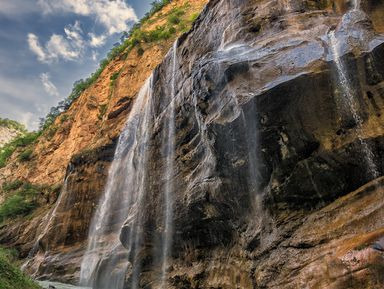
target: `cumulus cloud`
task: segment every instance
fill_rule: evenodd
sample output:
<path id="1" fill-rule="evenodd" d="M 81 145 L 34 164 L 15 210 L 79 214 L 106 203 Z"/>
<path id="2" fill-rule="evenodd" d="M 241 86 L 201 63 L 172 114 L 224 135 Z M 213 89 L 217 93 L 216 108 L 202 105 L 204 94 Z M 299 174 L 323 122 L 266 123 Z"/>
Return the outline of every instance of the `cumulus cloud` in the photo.
<path id="1" fill-rule="evenodd" d="M 81 55 L 84 48 L 84 41 L 80 24 L 77 20 L 74 25 L 68 25 L 64 28 L 65 36 L 56 34 L 53 34 L 43 47 L 38 38 L 34 33 L 29 33 L 27 38 L 30 50 L 37 56 L 39 61 L 48 63 L 61 58 L 65 60 L 73 60 L 78 59 Z"/>
<path id="2" fill-rule="evenodd" d="M 134 22 L 138 20 L 134 9 L 123 0 L 64 0 L 60 1 L 54 0 L 38 0 L 38 3 L 44 14 L 50 14 L 60 12 L 72 13 L 85 16 L 94 16 L 97 22 L 98 22 L 105 27 L 108 34 L 110 35 L 124 31 L 127 31 L 129 22 Z"/>
<path id="3" fill-rule="evenodd" d="M 52 83 L 50 79 L 50 75 L 47 73 L 42 73 L 40 76 L 41 81 L 45 90 L 48 94 L 52 96 L 59 97 L 59 93 L 57 87 Z"/>

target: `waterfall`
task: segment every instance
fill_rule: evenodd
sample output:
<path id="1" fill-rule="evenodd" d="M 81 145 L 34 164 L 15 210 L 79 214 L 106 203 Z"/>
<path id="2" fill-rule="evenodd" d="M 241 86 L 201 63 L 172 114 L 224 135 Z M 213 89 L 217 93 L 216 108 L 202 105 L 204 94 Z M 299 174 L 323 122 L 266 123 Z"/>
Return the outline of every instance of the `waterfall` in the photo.
<path id="1" fill-rule="evenodd" d="M 360 10 L 361 2 L 361 0 L 353 0 L 353 9 L 356 10 Z"/>
<path id="2" fill-rule="evenodd" d="M 351 85 L 349 78 L 347 74 L 347 70 L 341 58 L 339 44 L 334 30 L 329 33 L 330 46 L 335 64 L 336 64 L 337 71 L 339 84 L 341 86 L 343 94 L 342 103 L 346 110 L 350 112 L 354 120 L 357 125 L 357 137 L 360 143 L 363 156 L 365 160 L 368 171 L 371 177 L 376 178 L 380 175 L 374 162 L 374 155 L 372 151 L 367 143 L 363 138 L 360 131 L 362 127 L 363 121 L 358 113 L 358 109 L 355 102 L 356 100 L 356 95 Z"/>
<path id="3" fill-rule="evenodd" d="M 42 231 L 39 234 L 33 246 L 28 255 L 28 259 L 21 267 L 22 270 L 26 270 L 28 267 L 33 266 L 37 264 L 35 272 L 30 275 L 37 275 L 39 268 L 39 264 L 42 262 L 49 251 L 49 247 L 45 248 L 45 252 L 43 256 L 43 254 L 38 254 L 40 249 L 41 243 L 43 239 L 49 232 L 52 228 L 54 220 L 56 219 L 57 213 L 58 208 L 62 206 L 63 201 L 68 192 L 68 180 L 71 170 L 70 166 L 65 178 L 62 189 L 61 189 L 59 197 L 54 206 L 52 210 L 44 217 L 42 221 L 43 227 Z"/>
<path id="4" fill-rule="evenodd" d="M 152 77 L 150 77 L 142 88 L 137 97 L 130 113 L 125 127 L 119 139 L 113 161 L 110 170 L 104 194 L 100 201 L 96 212 L 91 223 L 88 239 L 88 246 L 81 265 L 80 284 L 103 289 L 121 289 L 124 285 L 126 272 L 129 268 L 128 255 L 134 251 L 134 245 L 140 241 L 139 225 L 137 215 L 143 198 L 146 178 L 146 168 L 148 151 L 147 147 L 150 133 L 149 127 L 152 114 L 151 108 L 152 88 Z M 127 219 L 135 219 L 130 236 L 130 247 L 128 252 L 121 246 L 120 235 L 121 228 Z"/>
<path id="5" fill-rule="evenodd" d="M 63 187 L 61 190 L 60 195 L 52 211 L 48 214 L 47 215 L 48 219 L 44 227 L 44 228 L 37 239 L 32 249 L 29 253 L 29 257 L 32 257 L 38 252 L 41 240 L 46 236 L 48 232 L 51 228 L 53 222 L 56 217 L 58 208 L 61 206 L 65 195 L 67 194 L 68 188 L 68 181 L 69 173 L 65 178 L 64 182 Z"/>
<path id="6" fill-rule="evenodd" d="M 173 201 L 172 194 L 174 186 L 173 181 L 175 150 L 175 108 L 176 86 L 177 52 L 178 41 L 176 40 L 174 43 L 172 51 L 172 68 L 171 91 L 171 96 L 169 106 L 169 117 L 167 123 L 167 134 L 163 140 L 162 143 L 166 145 L 166 168 L 165 175 L 164 202 L 165 211 L 163 241 L 162 252 L 161 259 L 162 257 L 161 288 L 166 288 L 166 278 L 168 262 L 168 258 L 171 250 L 173 230 Z"/>

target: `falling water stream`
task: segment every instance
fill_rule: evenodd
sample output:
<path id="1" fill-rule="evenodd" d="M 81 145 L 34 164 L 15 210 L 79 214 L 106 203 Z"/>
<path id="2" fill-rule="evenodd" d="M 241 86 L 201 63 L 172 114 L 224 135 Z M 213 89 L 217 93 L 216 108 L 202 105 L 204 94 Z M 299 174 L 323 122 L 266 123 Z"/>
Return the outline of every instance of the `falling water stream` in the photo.
<path id="1" fill-rule="evenodd" d="M 152 76 L 142 88 L 137 97 L 128 118 L 127 123 L 119 139 L 109 175 L 104 195 L 101 200 L 90 227 L 87 250 L 81 265 L 80 284 L 84 286 L 96 286 L 103 289 L 123 289 L 126 273 L 129 265 L 128 256 L 120 241 L 120 229 L 127 220 L 137 215 L 144 192 L 144 185 L 146 172 L 147 152 L 147 144 L 150 133 L 149 126 L 151 115 Z M 134 241 L 139 242 L 136 221 L 132 229 L 136 234 L 130 233 L 130 250 L 133 250 Z"/>
<path id="2" fill-rule="evenodd" d="M 362 127 L 363 121 L 358 112 L 358 108 L 356 106 L 356 101 L 357 99 L 356 94 L 352 86 L 351 81 L 348 76 L 348 72 L 346 67 L 342 59 L 341 59 L 339 43 L 334 30 L 329 33 L 330 46 L 333 58 L 336 65 L 338 77 L 339 84 L 341 87 L 343 95 L 342 102 L 343 108 L 350 113 L 354 120 L 357 126 L 357 137 L 361 146 L 361 150 L 366 163 L 367 169 L 370 176 L 376 179 L 379 175 L 376 165 L 374 161 L 374 155 L 372 151 L 367 142 L 363 139 L 361 131 Z M 360 0 L 354 0 L 354 5 L 353 10 L 360 10 Z"/>
<path id="3" fill-rule="evenodd" d="M 171 96 L 169 106 L 169 117 L 167 123 L 167 135 L 162 143 L 166 145 L 166 167 L 165 178 L 164 199 L 165 205 L 164 203 L 165 211 L 163 240 L 162 253 L 161 255 L 162 261 L 161 289 L 166 287 L 166 280 L 168 261 L 172 244 L 173 226 L 173 201 L 172 194 L 174 185 L 173 183 L 175 148 L 175 108 L 176 86 L 177 52 L 178 41 L 176 39 L 172 51 L 172 68 L 171 91 Z"/>
<path id="4" fill-rule="evenodd" d="M 129 114 L 125 127 L 119 139 L 113 161 L 109 173 L 106 187 L 92 220 L 88 237 L 88 246 L 81 265 L 80 280 L 80 285 L 100 289 L 122 289 L 126 283 L 127 272 L 131 270 L 129 288 L 135 289 L 139 287 L 141 268 L 140 262 L 135 263 L 135 255 L 140 251 L 144 237 L 143 212 L 148 172 L 149 144 L 152 133 L 151 128 L 154 116 L 152 104 L 153 80 L 151 75 L 140 91 Z M 164 155 L 165 165 L 163 186 L 161 190 L 163 194 L 163 210 L 161 247 L 155 249 L 159 253 L 161 267 L 160 288 L 167 289 L 167 276 L 172 245 L 174 226 L 173 222 L 175 155 L 175 140 L 176 130 L 175 121 L 176 81 L 178 62 L 176 41 L 171 52 L 172 73 L 169 77 L 170 89 L 169 104 L 164 115 L 164 134 L 161 141 L 162 151 Z M 363 121 L 359 115 L 356 105 L 356 96 L 351 84 L 344 64 L 340 56 L 340 50 L 337 38 L 334 31 L 329 33 L 330 46 L 337 69 L 339 83 L 343 92 L 343 103 L 357 125 L 358 137 L 369 174 L 374 177 L 378 176 L 373 154 L 369 146 L 360 134 Z M 251 193 L 257 194 L 257 187 L 259 179 L 257 149 L 258 145 L 257 124 L 246 118 L 243 111 L 241 116 L 244 126 L 248 128 L 247 146 L 248 170 L 249 178 L 248 188 Z M 231 56 L 242 62 L 254 50 L 226 35 L 235 29 L 235 25 L 229 25 L 224 31 L 218 55 Z M 52 222 L 56 215 L 56 211 L 67 188 L 65 183 L 63 191 L 55 207 L 47 221 L 46 227 L 40 235 L 34 249 L 36 251 L 41 240 L 46 234 Z M 122 226 L 129 226 L 129 234 L 123 248 L 121 243 L 120 234 Z M 321 196 L 307 162 L 306 167 L 316 192 Z M 354 0 L 354 10 L 358 10 L 360 6 L 360 0 Z M 292 11 L 290 1 L 286 1 L 287 11 Z M 257 58 L 263 55 L 252 55 Z M 200 129 L 204 126 L 199 122 Z"/>
<path id="5" fill-rule="evenodd" d="M 362 6 L 360 4 L 361 0 L 353 0 L 353 9 L 356 10 L 360 10 L 360 6 Z"/>
<path id="6" fill-rule="evenodd" d="M 126 276 L 130 269 L 130 288 L 134 289 L 139 287 L 139 277 L 142 270 L 140 260 L 136 259 L 137 254 L 143 249 L 144 235 L 145 196 L 148 172 L 148 147 L 153 123 L 152 98 L 152 76 L 142 88 L 129 115 L 126 126 L 119 139 L 114 158 L 111 166 L 105 191 L 92 221 L 88 239 L 88 246 L 81 265 L 80 285 L 89 286 L 99 289 L 122 289 L 127 281 Z M 165 129 L 161 142 L 165 163 L 163 195 L 164 204 L 162 234 L 162 245 L 155 249 L 160 257 L 161 271 L 159 282 L 162 288 L 166 288 L 166 282 L 168 262 L 172 245 L 173 225 L 173 195 L 174 186 L 173 182 L 175 150 L 175 110 L 177 55 L 177 40 L 171 50 L 172 68 L 172 74 L 170 78 L 170 102 L 163 116 Z M 126 249 L 121 245 L 120 234 L 122 226 L 129 227 L 129 234 L 124 243 Z"/>
<path id="7" fill-rule="evenodd" d="M 63 206 L 63 201 L 68 192 L 68 179 L 72 168 L 69 168 L 67 175 L 64 181 L 62 189 L 61 189 L 59 197 L 54 206 L 52 210 L 47 214 L 43 220 L 43 229 L 39 234 L 33 246 L 28 255 L 27 261 L 21 266 L 21 269 L 24 270 L 28 267 L 35 264 L 40 264 L 45 258 L 45 256 L 49 254 L 49 243 L 47 243 L 44 254 L 40 254 L 39 252 L 43 238 L 46 237 L 50 230 L 51 230 L 57 215 L 58 208 Z M 36 271 L 30 274 L 33 276 L 37 275 L 39 269 L 39 265 L 37 265 L 35 270 Z"/>

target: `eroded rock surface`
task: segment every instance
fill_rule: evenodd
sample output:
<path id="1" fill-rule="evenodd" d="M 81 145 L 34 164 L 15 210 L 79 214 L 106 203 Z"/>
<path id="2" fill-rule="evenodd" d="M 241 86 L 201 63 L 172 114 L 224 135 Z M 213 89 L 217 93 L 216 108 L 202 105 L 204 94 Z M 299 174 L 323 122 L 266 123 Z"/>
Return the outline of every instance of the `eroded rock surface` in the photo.
<path id="1" fill-rule="evenodd" d="M 367 160 L 362 152 L 362 140 L 369 147 L 379 176 L 383 174 L 384 141 L 383 126 L 384 72 L 383 1 L 362 1 L 362 11 L 352 11 L 352 1 L 293 1 L 211 0 L 191 30 L 178 40 L 175 71 L 173 54 L 169 53 L 153 74 L 152 95 L 155 109 L 151 126 L 152 133 L 148 147 L 149 159 L 143 206 L 135 215 L 142 220 L 143 241 L 141 247 L 130 255 L 131 265 L 141 267 L 140 288 L 159 288 L 160 263 L 153 255 L 163 232 L 165 171 L 166 156 L 162 150 L 167 121 L 171 116 L 169 104 L 173 95 L 170 84 L 175 78 L 175 148 L 172 195 L 174 227 L 173 242 L 167 277 L 169 288 L 231 289 L 236 288 L 382 288 L 384 284 L 383 237 L 383 179 L 372 176 L 367 169 Z M 39 276 L 76 281 L 87 228 L 97 199 L 101 193 L 108 167 L 113 155 L 113 145 L 104 146 L 87 156 L 73 159 L 68 174 L 68 189 L 58 212 L 56 224 L 40 242 L 40 251 L 29 265 L 29 271 Z M 350 111 L 342 105 L 343 97 L 329 35 L 334 30 L 339 44 L 341 60 L 355 95 L 355 104 L 363 123 L 357 124 Z M 122 229 L 121 242 L 127 249 L 131 222 L 127 221 Z M 68 232 L 56 239 L 55 230 Z M 122 99 L 119 105 L 129 107 L 128 100 Z M 108 117 L 116 117 L 112 111 Z M 131 277 L 128 271 L 127 285 Z M 67 269 L 69 263 L 73 271 Z"/>
<path id="2" fill-rule="evenodd" d="M 309 1 L 301 5 L 297 3 L 290 9 L 281 1 L 211 1 L 191 32 L 181 39 L 177 47 L 176 146 L 174 181 L 174 240 L 168 278 L 174 288 L 382 288 L 382 251 L 370 247 L 370 243 L 380 239 L 382 230 L 380 196 L 382 192 L 380 179 L 362 188 L 376 177 L 368 171 L 368 161 L 362 152 L 362 141 L 372 150 L 378 175 L 383 173 L 383 134 L 382 125 L 383 78 L 382 63 L 384 47 L 380 29 L 371 19 L 372 11 L 348 11 L 350 4 L 346 3 L 332 10 L 332 3 Z M 153 255 L 163 226 L 164 212 L 163 198 L 165 158 L 160 158 L 166 120 L 169 116 L 172 74 L 172 53 L 154 72 L 154 92 L 157 111 L 151 150 L 145 207 L 136 216 L 144 221 L 144 244 L 132 259 L 133 265 L 142 264 L 141 288 L 159 288 L 159 265 Z M 358 125 L 347 108 L 341 105 L 344 97 L 329 39 L 331 30 L 336 30 L 340 57 L 345 67 L 362 123 Z M 123 244 L 131 230 L 131 221 L 123 229 Z M 334 232 L 333 223 L 339 219 L 339 232 Z M 308 231 L 315 228 L 310 235 L 311 241 L 306 240 Z M 371 215 L 367 224 L 363 216 Z M 347 240 L 354 244 L 346 247 Z M 367 204 L 361 208 L 359 202 Z M 364 7 L 371 5 L 364 1 Z"/>

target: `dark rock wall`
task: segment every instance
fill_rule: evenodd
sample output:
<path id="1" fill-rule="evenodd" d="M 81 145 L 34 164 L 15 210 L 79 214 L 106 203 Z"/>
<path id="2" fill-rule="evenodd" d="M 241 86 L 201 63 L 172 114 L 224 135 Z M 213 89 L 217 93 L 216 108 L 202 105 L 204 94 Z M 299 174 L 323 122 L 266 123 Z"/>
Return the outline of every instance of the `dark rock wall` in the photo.
<path id="1" fill-rule="evenodd" d="M 175 112 L 175 151 L 172 194 L 173 198 L 174 229 L 172 251 L 167 279 L 171 288 L 382 288 L 384 284 L 382 278 L 384 265 L 380 251 L 370 246 L 383 236 L 383 222 L 382 179 L 373 180 L 361 151 L 361 138 L 372 150 L 379 175 L 383 173 L 383 139 L 384 68 L 383 21 L 383 1 L 361 1 L 370 20 L 360 13 L 350 13 L 342 20 L 342 16 L 351 6 L 350 1 L 295 1 L 211 0 L 192 29 L 178 40 L 175 72 L 171 52 L 153 74 L 153 134 L 150 139 L 145 202 L 137 217 L 143 220 L 143 245 L 132 258 L 133 265 L 141 265 L 140 288 L 158 288 L 160 260 L 153 253 L 161 243 L 161 233 L 163 229 L 165 172 L 164 136 L 170 115 L 171 80 L 176 79 Z M 31 273 L 44 277 L 73 281 L 77 278 L 91 215 L 102 191 L 114 147 L 107 147 L 75 157 L 68 172 L 68 189 L 49 232 L 39 242 L 39 251 L 29 265 Z M 341 55 L 354 91 L 359 114 L 363 121 L 360 128 L 352 119 L 350 112 L 341 109 L 342 95 L 335 65 L 329 45 L 328 32 L 335 27 L 342 45 Z M 124 246 L 130 229 L 128 223 L 123 227 L 121 240 Z"/>
<path id="2" fill-rule="evenodd" d="M 176 148 L 174 180 L 174 239 L 169 278 L 175 288 L 305 288 L 299 283 L 308 279 L 309 288 L 343 288 L 362 285 L 352 274 L 346 282 L 341 269 L 334 274 L 344 280 L 335 284 L 330 276 L 316 276 L 306 271 L 310 266 L 320 270 L 315 258 L 323 258 L 316 246 L 328 241 L 320 239 L 310 244 L 299 241 L 285 252 L 292 237 L 300 239 L 296 232 L 304 226 L 328 204 L 373 180 L 368 170 L 360 139 L 367 143 L 375 156 L 374 161 L 381 176 L 383 168 L 383 139 L 381 125 L 382 84 L 382 40 L 364 14 L 354 13 L 346 16 L 342 25 L 337 28 L 343 49 L 341 53 L 351 86 L 356 93 L 358 112 L 363 121 L 361 129 L 354 123 L 350 111 L 341 110 L 342 94 L 327 35 L 330 29 L 336 27 L 350 4 L 344 3 L 339 10 L 333 3 L 309 1 L 294 4 L 294 12 L 286 12 L 281 1 L 211 1 L 191 32 L 180 39 L 178 44 L 176 76 L 172 70 L 172 52 L 154 72 L 155 127 L 150 150 L 150 163 L 146 206 L 139 217 L 144 219 L 145 242 L 133 263 L 142 265 L 141 288 L 158 288 L 159 264 L 153 255 L 162 229 L 164 206 L 163 198 L 165 159 L 160 157 L 166 120 L 170 115 L 170 84 L 174 76 L 177 80 L 176 111 Z M 378 272 L 374 270 L 360 274 L 370 282 L 366 288 L 379 288 L 381 280 L 372 276 Z M 380 220 L 372 219 L 369 230 L 378 229 L 382 225 Z M 359 259 L 364 266 L 378 268 L 382 265 Z M 301 259 L 300 252 L 303 248 L 312 253 Z M 356 41 L 353 34 L 357 30 L 363 39 Z M 357 225 L 360 235 L 365 230 Z M 329 243 L 327 250 L 335 249 Z M 322 284 L 315 279 L 323 278 Z"/>

